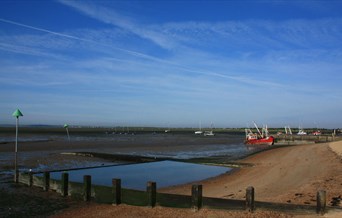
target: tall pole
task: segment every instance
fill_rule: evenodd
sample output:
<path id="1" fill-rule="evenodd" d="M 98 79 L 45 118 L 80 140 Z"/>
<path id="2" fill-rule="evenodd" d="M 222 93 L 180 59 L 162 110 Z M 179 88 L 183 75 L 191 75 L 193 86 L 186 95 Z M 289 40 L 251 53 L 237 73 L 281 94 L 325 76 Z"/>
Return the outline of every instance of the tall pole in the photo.
<path id="1" fill-rule="evenodd" d="M 68 139 L 69 143 L 70 141 L 70 137 L 69 133 L 68 128 L 66 128 Z"/>
<path id="2" fill-rule="evenodd" d="M 14 179 L 16 184 L 17 183 L 18 183 L 19 172 L 18 171 L 17 164 L 17 160 L 18 144 L 18 129 L 19 121 L 19 117 L 17 117 L 16 120 L 16 135 L 15 150 L 15 179 Z"/>
<path id="3" fill-rule="evenodd" d="M 69 143 L 70 141 L 70 137 L 68 129 L 68 124 L 65 124 L 64 127 L 66 130 Z"/>
<path id="4" fill-rule="evenodd" d="M 14 179 L 15 183 L 18 183 L 19 179 L 19 171 L 17 165 L 17 161 L 18 145 L 18 134 L 19 118 L 20 116 L 24 116 L 23 115 L 19 109 L 18 109 L 11 115 L 14 117 L 16 117 L 16 133 L 15 150 L 15 161 L 14 165 L 15 165 Z"/>

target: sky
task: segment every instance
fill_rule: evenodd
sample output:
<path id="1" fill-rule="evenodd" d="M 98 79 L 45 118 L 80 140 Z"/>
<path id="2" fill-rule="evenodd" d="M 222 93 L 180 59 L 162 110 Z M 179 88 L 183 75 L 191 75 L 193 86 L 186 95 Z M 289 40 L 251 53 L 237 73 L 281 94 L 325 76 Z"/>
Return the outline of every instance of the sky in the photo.
<path id="1" fill-rule="evenodd" d="M 251 126 L 254 121 L 260 125 L 266 124 L 270 127 L 282 127 L 286 125 L 293 127 L 340 128 L 342 123 L 342 72 L 342 1 L 329 0 L 325 1 L 239 0 L 223 1 L 186 0 L 178 1 L 158 0 L 71 1 L 67 0 L 45 1 L 34 1 L 2 0 L 0 7 L 0 124 L 15 124 L 12 113 L 18 108 L 25 115 L 19 119 L 21 124 L 74 125 L 119 126 L 203 127 L 240 127 Z"/>

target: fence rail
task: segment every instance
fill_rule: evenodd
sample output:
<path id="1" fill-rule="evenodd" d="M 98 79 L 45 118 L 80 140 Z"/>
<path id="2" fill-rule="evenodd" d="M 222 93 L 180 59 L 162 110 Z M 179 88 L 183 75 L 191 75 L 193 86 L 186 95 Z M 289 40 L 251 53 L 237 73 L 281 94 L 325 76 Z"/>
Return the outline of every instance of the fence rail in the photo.
<path id="1" fill-rule="evenodd" d="M 331 142 L 336 140 L 336 136 L 332 134 L 333 135 L 293 135 L 288 135 L 282 134 L 284 135 L 276 135 L 274 136 L 277 141 L 284 141 L 288 142 L 295 141 L 305 141 L 322 142 Z"/>

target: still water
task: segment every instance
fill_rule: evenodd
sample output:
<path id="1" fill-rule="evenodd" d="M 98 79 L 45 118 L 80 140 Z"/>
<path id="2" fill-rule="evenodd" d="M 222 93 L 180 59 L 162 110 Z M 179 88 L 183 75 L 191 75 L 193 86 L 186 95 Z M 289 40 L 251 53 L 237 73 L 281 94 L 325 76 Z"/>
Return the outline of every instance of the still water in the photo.
<path id="1" fill-rule="evenodd" d="M 227 167 L 212 166 L 197 164 L 187 163 L 172 161 L 162 161 L 158 162 L 125 165 L 86 169 L 68 171 L 69 175 L 69 180 L 75 182 L 83 182 L 83 175 L 91 175 L 92 179 L 92 184 L 107 186 L 112 186 L 112 178 L 121 178 L 122 188 L 127 188 L 139 190 L 146 190 L 146 185 L 148 181 L 153 181 L 157 183 L 157 188 L 167 187 L 169 186 L 183 184 L 195 181 L 203 180 L 212 177 L 225 173 L 232 169 Z M 61 172 L 55 172 L 50 175 L 52 179 L 61 179 Z"/>

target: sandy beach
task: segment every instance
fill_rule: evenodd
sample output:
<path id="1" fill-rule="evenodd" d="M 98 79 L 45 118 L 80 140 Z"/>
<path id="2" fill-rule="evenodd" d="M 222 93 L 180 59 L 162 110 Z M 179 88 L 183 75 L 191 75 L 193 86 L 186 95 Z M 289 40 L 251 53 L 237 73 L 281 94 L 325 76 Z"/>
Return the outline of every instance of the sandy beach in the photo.
<path id="1" fill-rule="evenodd" d="M 316 193 L 319 190 L 327 190 L 327 206 L 331 205 L 331 199 L 342 195 L 342 140 L 337 142 L 283 147 L 269 150 L 249 156 L 238 162 L 252 164 L 252 167 L 245 167 L 228 174 L 224 174 L 217 177 L 208 179 L 200 182 L 203 186 L 203 195 L 213 197 L 237 199 L 244 199 L 245 189 L 249 186 L 255 187 L 255 197 L 257 201 L 278 202 L 292 204 L 296 204 L 315 205 Z M 72 203 L 61 200 L 69 205 L 67 209 L 56 209 L 50 217 L 108 217 L 112 216 L 121 217 L 294 217 L 311 217 L 306 215 L 287 214 L 276 212 L 257 210 L 252 215 L 246 212 L 203 209 L 195 213 L 190 209 L 179 209 L 158 207 L 151 209 L 152 208 L 137 207 L 125 205 L 116 206 L 108 205 L 102 205 L 94 203 L 74 202 Z M 191 184 L 179 185 L 181 186 L 170 187 L 158 190 L 160 192 L 190 195 Z M 323 216 L 327 217 L 340 217 L 341 213 L 331 212 Z M 165 144 L 161 147 L 156 145 L 152 146 L 155 149 L 166 149 Z M 58 149 L 51 144 L 59 144 L 51 141 L 49 148 Z M 36 164 L 36 160 L 26 160 L 27 163 Z M 63 145 L 59 149 L 63 151 Z M 67 161 L 61 158 L 60 161 Z M 80 149 L 83 146 L 78 145 Z M 56 193 L 50 193 L 51 196 Z"/>
<path id="2" fill-rule="evenodd" d="M 246 187 L 251 186 L 255 187 L 255 194 L 257 199 L 263 201 L 281 202 L 284 203 L 289 202 L 299 204 L 316 204 L 312 201 L 315 197 L 317 190 L 323 189 L 327 191 L 329 200 L 332 196 L 341 195 L 342 181 L 342 174 L 341 157 L 334 153 L 340 151 L 342 146 L 341 142 L 328 143 L 318 144 L 302 145 L 291 147 L 286 147 L 265 151 L 247 158 L 239 162 L 253 164 L 253 167 L 245 167 L 231 174 L 225 174 L 202 182 L 204 188 L 203 193 L 205 196 L 225 198 L 243 199 Z M 159 190 L 165 192 L 183 194 L 189 194 L 190 185 L 186 185 Z"/>

